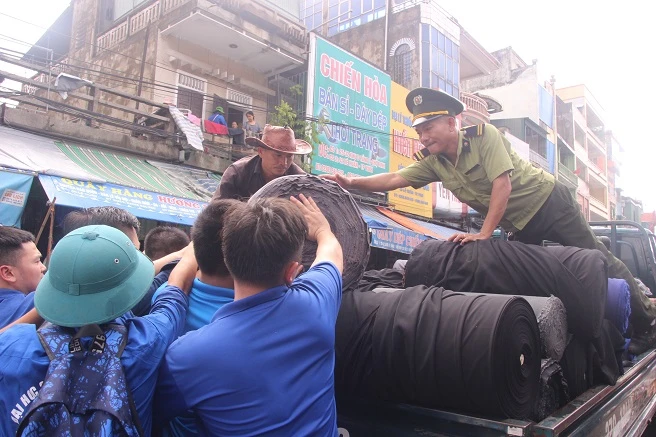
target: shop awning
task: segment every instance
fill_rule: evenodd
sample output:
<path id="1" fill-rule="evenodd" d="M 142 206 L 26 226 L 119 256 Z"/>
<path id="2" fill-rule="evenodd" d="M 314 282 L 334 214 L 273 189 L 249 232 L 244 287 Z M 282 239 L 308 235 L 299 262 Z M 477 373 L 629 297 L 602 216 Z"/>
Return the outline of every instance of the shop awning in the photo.
<path id="1" fill-rule="evenodd" d="M 0 126 L 0 167 L 38 174 L 41 183 L 50 199 L 57 198 L 57 205 L 80 208 L 93 206 L 114 205 L 124 208 L 141 218 L 191 225 L 197 215 L 215 191 L 220 179 L 218 174 L 183 166 L 148 160 L 115 152 L 61 142 L 45 137 Z"/>
<path id="2" fill-rule="evenodd" d="M 162 171 L 157 167 L 142 159 L 98 149 L 60 142 L 56 142 L 57 147 L 71 160 L 86 171 L 104 179 L 111 183 L 185 198 L 204 201 L 210 199 L 212 195 L 198 190 L 193 186 L 182 181 L 183 177 L 179 178 L 171 177 L 171 173 L 176 174 L 175 167 L 170 168 L 166 171 Z M 206 177 L 215 179 L 217 185 L 221 177 L 210 172 L 205 172 Z"/>
<path id="3" fill-rule="evenodd" d="M 362 204 L 358 204 L 364 219 L 367 223 L 371 234 L 371 246 L 383 249 L 404 253 L 411 253 L 415 247 L 427 238 L 426 236 L 411 230 L 399 224 L 380 212 L 376 207 Z"/>

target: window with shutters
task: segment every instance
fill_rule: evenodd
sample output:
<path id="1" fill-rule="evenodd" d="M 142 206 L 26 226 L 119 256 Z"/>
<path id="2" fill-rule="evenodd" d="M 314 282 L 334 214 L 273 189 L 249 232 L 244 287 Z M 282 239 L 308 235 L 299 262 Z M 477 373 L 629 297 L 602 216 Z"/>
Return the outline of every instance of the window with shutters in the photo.
<path id="1" fill-rule="evenodd" d="M 180 109 L 187 109 L 194 115 L 200 118 L 204 118 L 205 98 L 207 83 L 205 80 L 179 71 L 177 79 L 178 90 L 177 95 L 177 107 Z"/>

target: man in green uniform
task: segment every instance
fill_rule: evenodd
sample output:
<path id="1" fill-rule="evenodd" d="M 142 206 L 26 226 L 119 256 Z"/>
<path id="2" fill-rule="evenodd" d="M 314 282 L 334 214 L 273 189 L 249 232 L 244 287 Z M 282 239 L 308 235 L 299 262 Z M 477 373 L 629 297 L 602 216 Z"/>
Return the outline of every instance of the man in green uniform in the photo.
<path id="1" fill-rule="evenodd" d="M 364 177 L 347 177 L 336 174 L 322 176 L 340 184 L 343 188 L 370 191 L 388 191 L 409 186 L 418 188 L 432 182 L 440 182 L 459 199 L 486 216 L 479 234 L 461 233 L 451 236 L 449 240 L 465 244 L 471 241 L 489 239 L 497 226 L 514 233 L 516 239 L 525 243 L 538 244 L 545 239 L 557 242 L 562 245 L 601 250 L 608 259 L 610 277 L 626 279 L 631 291 L 631 320 L 636 333 L 630 347 L 632 353 L 639 353 L 656 344 L 656 307 L 640 290 L 634 278 L 624 264 L 612 255 L 596 237 L 582 214 L 578 205 L 565 186 L 555 180 L 552 175 L 534 166 L 517 155 L 506 138 L 491 124 L 472 126 L 459 130 L 456 118 L 464 109 L 464 105 L 457 99 L 441 91 L 425 88 L 419 88 L 410 92 L 406 99 L 406 106 L 413 115 L 413 125 L 424 148 L 415 155 L 417 162 L 396 172 Z"/>

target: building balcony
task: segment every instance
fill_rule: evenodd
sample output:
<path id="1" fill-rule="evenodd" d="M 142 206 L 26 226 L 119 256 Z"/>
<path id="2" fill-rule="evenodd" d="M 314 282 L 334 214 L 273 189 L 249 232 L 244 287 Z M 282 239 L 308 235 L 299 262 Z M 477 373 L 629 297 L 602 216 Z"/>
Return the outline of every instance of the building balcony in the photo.
<path id="1" fill-rule="evenodd" d="M 574 172 L 561 163 L 559 163 L 558 170 L 558 174 L 557 179 L 563 183 L 570 188 L 577 188 L 578 184 L 578 178 Z"/>
<path id="2" fill-rule="evenodd" d="M 589 128 L 587 128 L 587 139 L 588 149 L 590 146 L 594 146 L 605 155 L 607 152 L 607 148 L 605 143 L 603 139 L 599 137 Z"/>
<path id="3" fill-rule="evenodd" d="M 307 32 L 297 18 L 266 1 L 224 0 L 220 2 L 211 2 L 207 0 L 157 0 L 130 16 L 96 39 L 97 49 L 111 49 L 147 27 L 151 23 L 157 23 L 162 37 L 176 38 L 193 44 L 264 74 L 270 75 L 303 65 L 306 59 Z"/>
<path id="4" fill-rule="evenodd" d="M 531 149 L 529 152 L 529 158 L 530 162 L 546 171 L 546 172 L 550 172 L 549 165 L 549 164 L 546 158 L 541 155 L 536 151 Z"/>
<path id="5" fill-rule="evenodd" d="M 477 93 L 475 94 L 464 91 L 460 93 L 460 100 L 465 104 L 465 109 L 462 114 L 462 125 L 466 126 L 486 123 L 490 123 L 490 114 L 501 112 L 502 108 L 500 103 L 491 97 L 481 95 Z"/>
<path id="6" fill-rule="evenodd" d="M 603 220 L 608 220 L 609 216 L 608 211 L 608 207 L 606 202 L 591 195 L 589 199 L 590 208 L 590 212 L 595 214 L 603 218 Z"/>
<path id="7" fill-rule="evenodd" d="M 485 100 L 471 93 L 465 92 L 460 92 L 460 100 L 465 104 L 465 109 L 462 114 L 462 125 L 466 126 L 487 123 L 490 121 L 487 104 Z"/>

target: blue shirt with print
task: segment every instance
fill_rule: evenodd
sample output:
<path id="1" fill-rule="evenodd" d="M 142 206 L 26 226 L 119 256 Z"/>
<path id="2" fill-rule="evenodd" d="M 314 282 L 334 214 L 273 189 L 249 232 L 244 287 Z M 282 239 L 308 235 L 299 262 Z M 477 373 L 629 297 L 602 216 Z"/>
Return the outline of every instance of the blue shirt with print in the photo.
<path id="1" fill-rule="evenodd" d="M 150 313 L 142 317 L 136 317 L 130 312 L 119 318 L 114 322 L 128 326 L 128 341 L 121 358 L 128 384 L 131 390 L 141 424 L 146 435 L 150 435 L 152 426 L 152 399 L 156 383 L 158 368 L 169 344 L 176 338 L 183 328 L 188 304 L 186 295 L 179 288 L 170 286 L 160 294 L 154 303 Z M 0 393 L 0 435 L 5 436 L 15 435 L 18 424 L 36 396 L 46 374 L 49 364 L 49 360 L 38 338 L 35 325 L 27 324 L 18 324 L 0 335 L 0 379 L 2 386 Z"/>

